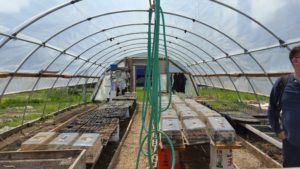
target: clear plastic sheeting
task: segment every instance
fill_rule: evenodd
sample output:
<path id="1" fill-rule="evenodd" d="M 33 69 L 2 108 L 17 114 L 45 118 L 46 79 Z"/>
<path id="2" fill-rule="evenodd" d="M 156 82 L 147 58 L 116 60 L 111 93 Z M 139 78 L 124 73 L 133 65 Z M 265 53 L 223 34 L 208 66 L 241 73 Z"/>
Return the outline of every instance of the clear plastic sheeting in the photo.
<path id="1" fill-rule="evenodd" d="M 55 12 L 48 15 L 48 17 L 44 17 L 44 18 L 39 20 L 32 24 L 31 24 L 29 28 L 24 30 L 23 33 L 27 35 L 41 40 L 42 41 L 46 41 L 50 37 L 62 29 L 63 29 L 71 24 L 80 20 L 84 19 L 84 17 L 80 15 L 80 14 L 73 5 L 69 5 Z M 51 26 L 51 25 L 55 25 L 56 26 Z"/>
<path id="2" fill-rule="evenodd" d="M 160 78 L 161 80 L 160 79 L 161 83 L 161 91 L 162 91 L 166 92 L 168 88 L 167 84 L 168 86 L 167 79 L 167 75 L 165 74 L 161 74 Z"/>
<path id="3" fill-rule="evenodd" d="M 172 60 L 180 65 L 182 69 L 193 75 L 241 74 L 241 77 L 203 77 L 193 76 L 197 84 L 242 91 L 265 95 L 269 93 L 274 80 L 270 78 L 253 77 L 245 78 L 244 73 L 264 75 L 265 76 L 269 73 L 284 73 L 294 71 L 288 58 L 289 49 L 300 42 L 300 29 L 299 9 L 300 1 L 292 0 L 274 0 L 257 2 L 252 0 L 203 1 L 195 0 L 184 1 L 178 0 L 160 2 L 165 13 L 167 44 L 168 52 Z M 74 1 L 68 0 L 55 0 L 44 2 L 37 0 L 12 0 L 8 2 L 0 2 L 0 72 L 39 72 L 43 70 L 57 71 L 62 74 L 73 74 L 102 76 L 103 72 L 112 63 L 116 63 L 126 57 L 130 57 L 134 55 L 145 54 L 147 43 L 147 20 L 149 1 L 125 0 L 103 0 L 99 1 L 89 0 Z M 16 85 L 17 81 L 13 80 L 8 85 L 7 90 L 13 92 Z M 32 84 L 29 77 L 24 85 L 24 90 L 28 90 Z M 164 54 L 162 45 L 159 53 Z M 5 88 L 1 82 L 0 89 Z"/>
<path id="4" fill-rule="evenodd" d="M 234 144 L 236 140 L 236 136 L 235 131 L 228 121 L 223 117 L 208 117 L 207 127 L 207 131 L 212 141 L 216 144 Z"/>
<path id="5" fill-rule="evenodd" d="M 174 146 L 181 146 L 183 143 L 181 132 L 181 128 L 182 128 L 178 119 L 162 119 L 160 123 L 160 129 L 167 134 L 170 139 L 171 139 Z M 161 143 L 164 145 L 168 145 L 168 141 L 167 141 L 166 137 L 161 136 Z"/>
<path id="6" fill-rule="evenodd" d="M 86 80 L 81 79 L 77 78 L 71 79 L 58 78 L 60 79 L 54 78 L 41 78 L 35 87 L 34 90 L 38 90 L 52 88 L 52 86 L 56 88 L 60 87 L 71 86 L 75 86 L 79 85 L 84 84 L 86 83 Z M 25 78 L 18 77 L 14 77 L 7 88 L 4 94 L 9 94 L 27 91 L 31 91 L 33 88 L 35 83 L 37 82 L 38 78 L 33 78 L 23 77 Z M 0 92 L 3 92 L 4 88 L 8 81 L 8 78 L 2 79 L 1 77 L 0 84 Z M 98 79 L 94 79 L 90 78 L 87 82 L 88 83 L 96 83 Z"/>
<path id="7" fill-rule="evenodd" d="M 270 96 L 268 95 L 270 95 L 270 91 L 268 89 L 272 88 L 272 84 L 271 83 L 267 77 L 262 77 L 254 78 L 250 77 L 249 79 L 254 88 L 255 92 L 260 95 Z M 245 92 L 247 92 L 246 90 Z"/>
<path id="8" fill-rule="evenodd" d="M 0 53 L 0 58 L 1 62 L 0 63 L 0 67 L 1 71 L 13 71 L 17 69 L 22 62 L 26 57 L 26 55 L 32 51 L 33 49 L 37 47 L 37 45 L 32 44 L 20 41 L 11 41 L 1 48 Z M 39 63 L 35 61 L 34 64 L 35 64 Z"/>
<path id="9" fill-rule="evenodd" d="M 167 109 L 167 110 L 162 112 L 161 114 L 161 118 L 164 119 L 178 119 L 178 115 L 176 113 L 174 109 Z"/>
<path id="10" fill-rule="evenodd" d="M 186 76 L 187 79 L 185 87 L 185 96 L 189 97 L 196 96 L 197 95 L 195 89 L 193 85 L 192 79 L 191 78 Z"/>
<path id="11" fill-rule="evenodd" d="M 58 54 L 59 56 L 59 52 L 56 51 L 48 48 L 39 48 L 37 52 L 36 52 L 30 57 L 28 59 L 22 66 L 19 71 L 24 72 L 38 72 L 45 69 Z"/>
<path id="12" fill-rule="evenodd" d="M 186 119 L 182 121 L 183 128 L 183 132 L 185 136 L 188 141 L 189 144 L 193 144 L 209 142 L 209 138 L 207 135 L 206 130 L 206 126 L 202 121 L 197 118 L 192 118 L 190 119 Z"/>
<path id="13" fill-rule="evenodd" d="M 99 90 L 96 95 L 95 98 L 95 100 L 102 101 L 107 100 L 109 97 L 109 93 L 111 89 L 111 84 L 110 75 L 104 75 L 104 77 L 100 86 Z"/>
<path id="14" fill-rule="evenodd" d="M 283 48 L 277 47 L 278 48 L 274 48 L 266 50 L 255 52 L 252 53 L 254 58 L 259 62 L 266 71 L 267 72 L 289 72 L 293 70 L 292 66 L 289 59 L 288 60 L 289 51 Z"/>
<path id="15" fill-rule="evenodd" d="M 1 10 L 0 21 L 1 25 L 6 27 L 10 29 L 13 29 L 19 26 L 20 24 L 25 22 L 37 15 L 46 11 L 49 9 L 61 4 L 64 2 L 67 2 L 67 0 L 59 0 L 47 1 L 43 2 L 39 0 L 13 0 L 9 1 L 1 1 L 0 4 L 0 12 Z M 34 6 L 31 5 L 34 4 Z"/>

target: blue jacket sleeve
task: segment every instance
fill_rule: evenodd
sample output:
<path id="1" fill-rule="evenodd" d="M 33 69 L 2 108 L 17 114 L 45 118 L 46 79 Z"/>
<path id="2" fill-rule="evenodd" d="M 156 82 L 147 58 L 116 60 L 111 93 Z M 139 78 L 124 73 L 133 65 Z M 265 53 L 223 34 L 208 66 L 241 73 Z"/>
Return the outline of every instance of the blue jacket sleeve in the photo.
<path id="1" fill-rule="evenodd" d="M 277 109 L 276 100 L 275 94 L 277 94 L 276 91 L 276 87 L 278 86 L 279 82 L 279 80 L 277 80 L 274 85 L 271 92 L 269 102 L 268 112 L 268 116 L 269 122 L 273 130 L 276 134 L 278 134 L 282 131 L 279 121 L 280 119 L 279 115 L 276 114 Z"/>

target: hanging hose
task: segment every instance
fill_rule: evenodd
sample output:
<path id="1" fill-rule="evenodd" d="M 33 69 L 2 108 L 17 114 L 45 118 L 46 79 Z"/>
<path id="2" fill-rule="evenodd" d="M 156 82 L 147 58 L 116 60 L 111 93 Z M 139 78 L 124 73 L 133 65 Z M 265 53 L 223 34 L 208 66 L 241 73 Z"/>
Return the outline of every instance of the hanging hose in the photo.
<path id="1" fill-rule="evenodd" d="M 142 106 L 142 126 L 140 130 L 139 145 L 139 150 L 136 163 L 136 169 L 139 167 L 139 162 L 141 154 L 145 155 L 148 159 L 149 168 L 152 169 L 152 156 L 157 153 L 159 142 L 159 134 L 167 139 L 169 145 L 171 150 L 171 159 L 172 163 L 171 168 L 174 169 L 175 165 L 175 154 L 174 147 L 172 142 L 165 132 L 161 131 L 158 126 L 160 121 L 161 113 L 169 108 L 171 101 L 171 80 L 169 72 L 169 60 L 167 50 L 166 41 L 165 24 L 164 15 L 162 10 L 160 6 L 160 0 L 156 0 L 155 4 L 151 4 L 151 1 L 149 0 L 150 7 L 148 17 L 148 39 L 147 62 L 146 73 L 145 75 L 144 94 Z M 169 82 L 168 89 L 168 104 L 166 108 L 162 108 L 161 101 L 161 86 L 160 75 L 159 54 L 158 50 L 159 50 L 160 21 L 160 15 L 162 19 L 165 59 L 167 78 Z M 153 10 L 154 12 L 154 24 L 153 43 L 152 40 L 151 23 Z M 148 125 L 146 128 L 146 116 L 148 111 L 150 111 Z M 152 140 L 156 140 L 156 147 L 152 148 L 151 146 Z M 144 150 L 143 147 L 147 140 L 147 150 Z"/>

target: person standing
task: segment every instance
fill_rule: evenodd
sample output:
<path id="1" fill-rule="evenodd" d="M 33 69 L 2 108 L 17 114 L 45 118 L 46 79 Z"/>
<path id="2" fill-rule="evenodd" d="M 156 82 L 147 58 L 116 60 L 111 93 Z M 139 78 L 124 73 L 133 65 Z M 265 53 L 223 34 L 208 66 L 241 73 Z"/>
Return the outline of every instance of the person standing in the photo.
<path id="1" fill-rule="evenodd" d="M 268 112 L 268 116 L 269 120 L 271 126 L 274 131 L 283 142 L 282 150 L 283 158 L 283 167 L 300 167 L 300 46 L 295 46 L 291 51 L 289 55 L 290 60 L 294 69 L 294 73 L 290 74 L 287 78 L 284 86 L 282 90 L 280 98 L 278 98 L 280 90 L 277 90 L 280 83 L 280 79 L 276 81 L 272 89 L 270 96 Z M 282 112 L 280 117 L 279 113 L 281 108 Z M 277 104 L 279 99 L 282 99 L 278 102 L 281 104 Z"/>
<path id="2" fill-rule="evenodd" d="M 127 92 L 127 76 L 126 72 L 122 72 L 121 75 L 120 79 L 122 80 L 120 80 L 121 86 L 121 91 L 122 95 L 126 94 L 124 93 Z"/>

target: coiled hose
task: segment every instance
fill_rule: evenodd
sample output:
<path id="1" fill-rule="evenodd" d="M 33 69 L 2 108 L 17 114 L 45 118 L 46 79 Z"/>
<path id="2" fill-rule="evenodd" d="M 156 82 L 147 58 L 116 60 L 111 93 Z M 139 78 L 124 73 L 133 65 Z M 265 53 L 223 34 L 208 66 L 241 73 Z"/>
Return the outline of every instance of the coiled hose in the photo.
<path id="1" fill-rule="evenodd" d="M 152 169 L 153 168 L 152 161 L 152 156 L 157 153 L 158 146 L 159 140 L 159 134 L 167 139 L 169 145 L 171 150 L 171 159 L 172 163 L 171 168 L 174 169 L 175 165 L 175 154 L 174 147 L 172 142 L 165 132 L 159 129 L 159 125 L 161 113 L 169 108 L 171 101 L 171 80 L 169 70 L 169 60 L 167 50 L 166 41 L 165 24 L 164 15 L 162 10 L 160 6 L 160 0 L 156 0 L 153 6 L 149 0 L 150 8 L 149 7 L 148 21 L 148 35 L 147 58 L 147 64 L 145 78 L 144 90 L 144 94 L 142 106 L 142 126 L 140 130 L 139 145 L 139 150 L 136 163 L 136 169 L 139 167 L 139 162 L 141 154 L 147 156 L 148 160 L 149 168 Z M 161 85 L 160 76 L 159 53 L 159 46 L 160 24 L 160 15 L 162 19 L 164 49 L 165 61 L 168 82 L 168 104 L 166 108 L 162 108 L 161 101 Z M 154 11 L 154 25 L 153 42 L 152 39 L 151 24 L 152 16 Z M 148 127 L 146 125 L 146 115 L 148 111 L 150 112 L 149 116 Z M 156 147 L 152 148 L 151 146 L 152 140 L 156 140 Z M 143 150 L 143 145 L 147 142 L 147 150 Z"/>

